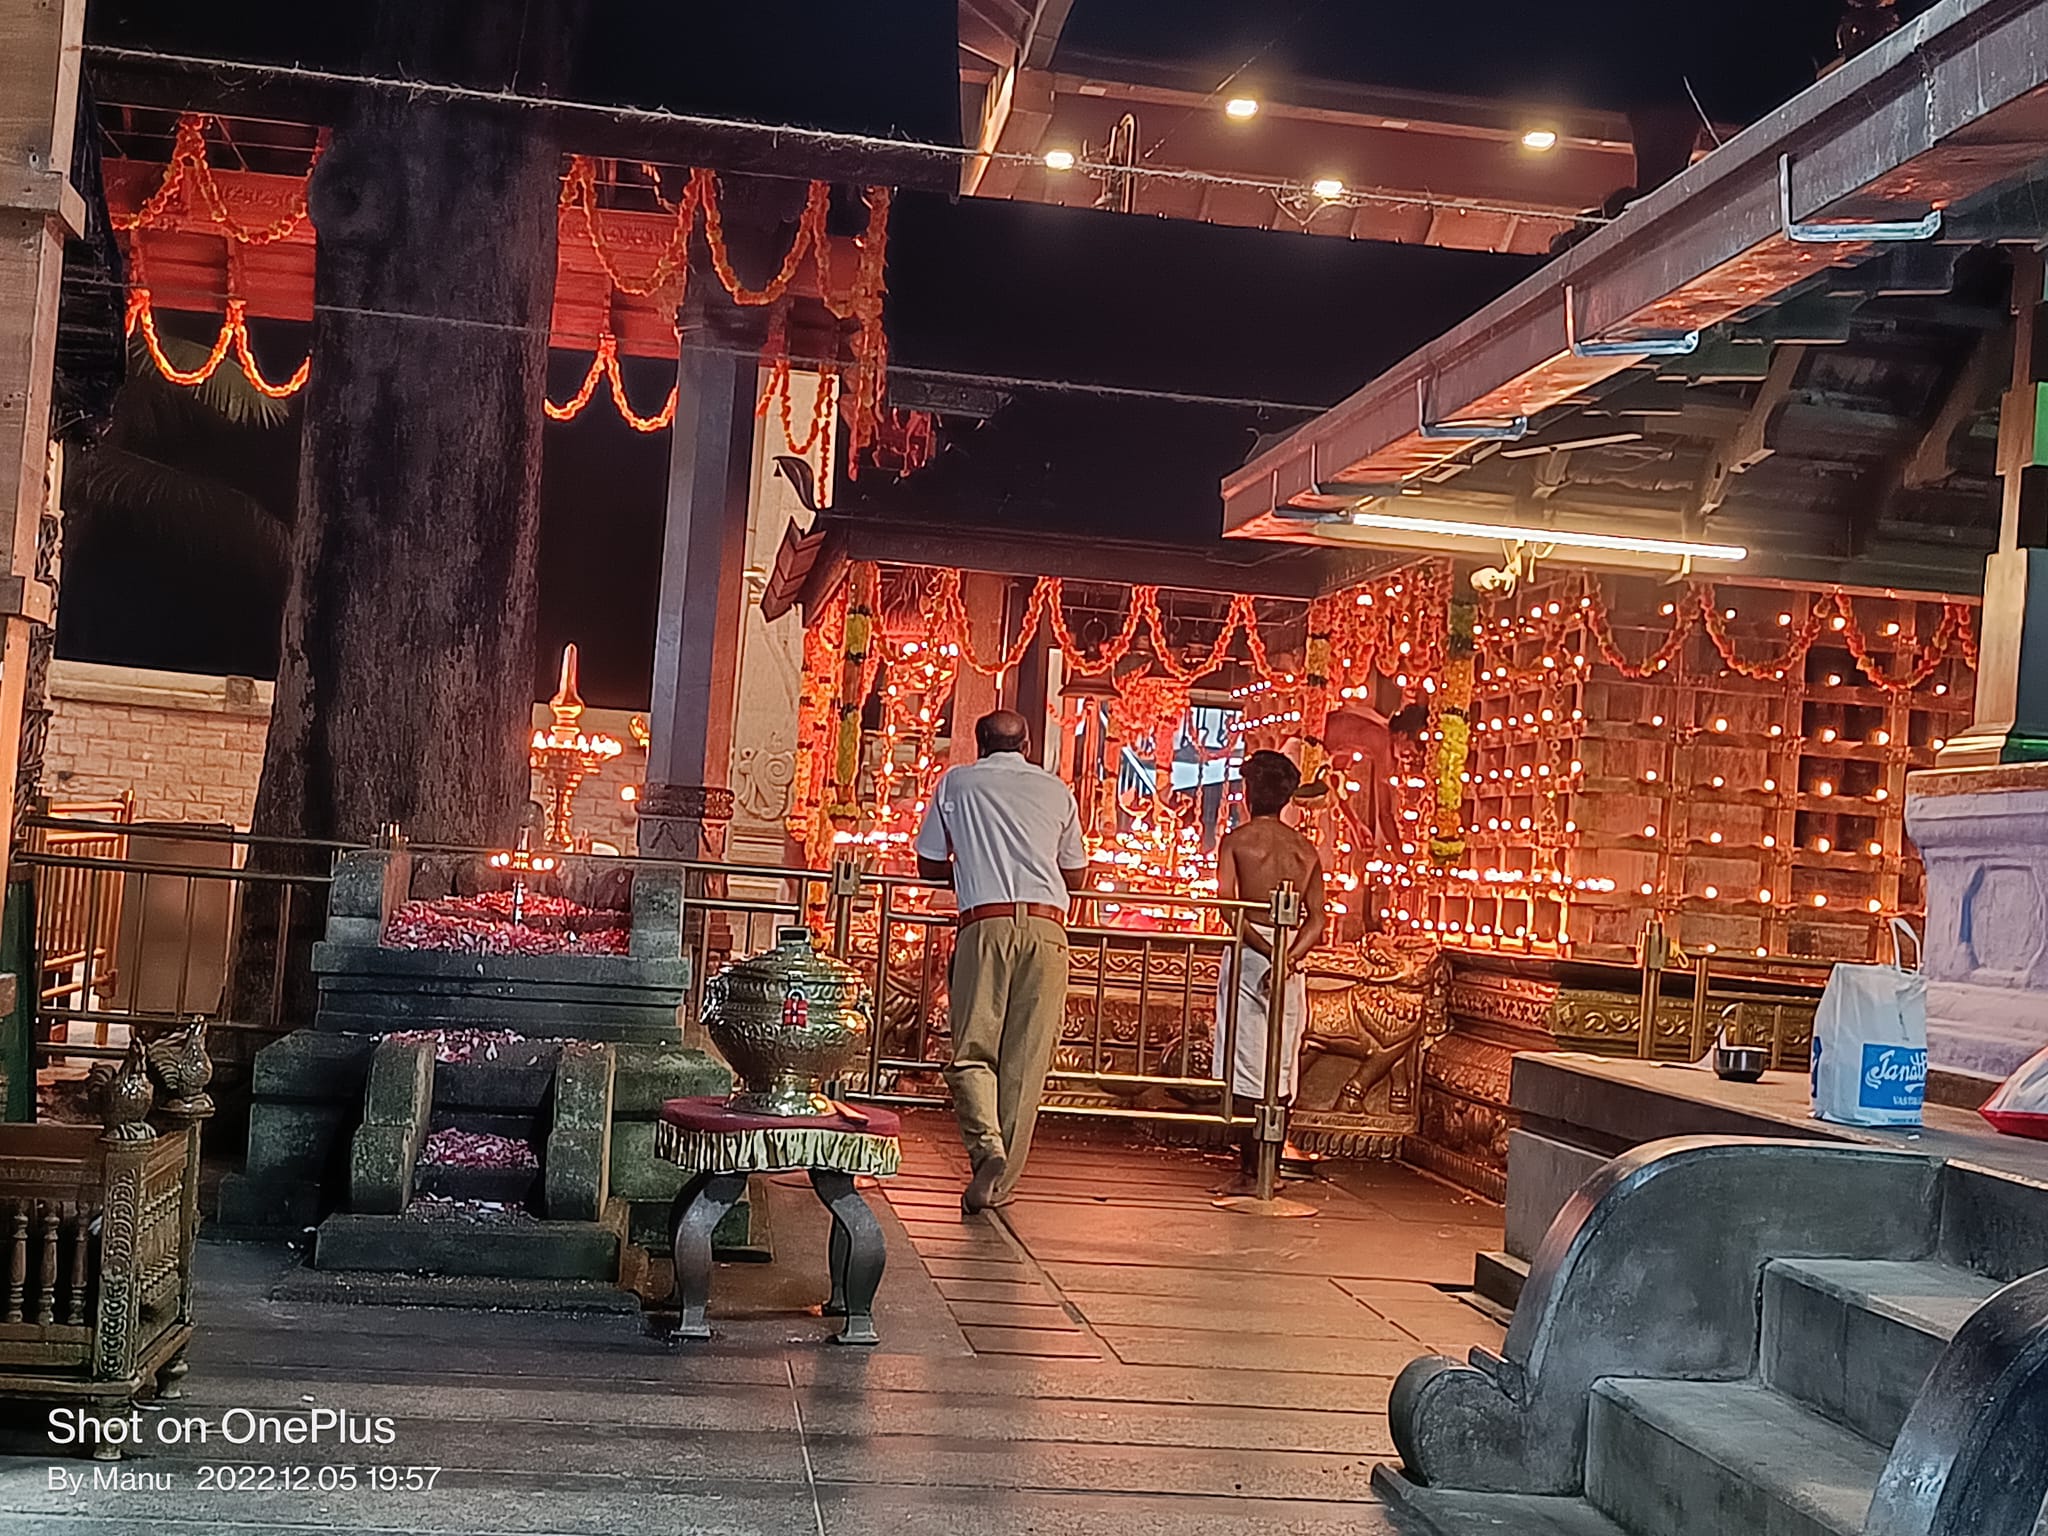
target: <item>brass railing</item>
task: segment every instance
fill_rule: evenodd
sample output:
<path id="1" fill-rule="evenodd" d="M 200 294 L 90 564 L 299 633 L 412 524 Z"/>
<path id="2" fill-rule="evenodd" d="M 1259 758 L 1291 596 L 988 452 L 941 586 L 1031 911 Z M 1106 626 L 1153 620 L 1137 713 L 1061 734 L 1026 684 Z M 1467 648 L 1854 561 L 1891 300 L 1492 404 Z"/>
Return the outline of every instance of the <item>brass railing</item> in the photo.
<path id="1" fill-rule="evenodd" d="M 1772 959 L 1753 959 L 1704 951 L 1688 954 L 1672 942 L 1659 919 L 1647 920 L 1638 950 L 1640 982 L 1636 1038 L 1637 1056 L 1647 1061 L 1655 1056 L 1658 1020 L 1668 971 L 1683 970 L 1690 977 L 1690 1005 L 1687 1034 L 1690 1060 L 1700 1060 L 1719 1034 L 1712 1015 L 1718 1004 L 1723 1019 L 1758 1010 L 1769 1010 L 1763 1040 L 1745 1038 L 1736 1043 L 1766 1046 L 1769 1069 L 1782 1070 L 1787 1066 L 1787 1011 L 1811 1015 L 1827 977 L 1827 967 Z"/>

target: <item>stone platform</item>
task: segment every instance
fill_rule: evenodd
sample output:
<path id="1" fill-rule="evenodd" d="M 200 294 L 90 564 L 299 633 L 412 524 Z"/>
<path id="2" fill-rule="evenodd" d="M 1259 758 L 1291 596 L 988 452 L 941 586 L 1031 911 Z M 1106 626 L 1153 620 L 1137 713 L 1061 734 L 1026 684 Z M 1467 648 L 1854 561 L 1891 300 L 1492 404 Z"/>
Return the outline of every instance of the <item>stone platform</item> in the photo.
<path id="1" fill-rule="evenodd" d="M 2048 1043 L 2048 762 L 1919 772 L 1909 777 L 1905 825 L 1926 866 L 1925 958 L 1930 1067 L 2000 1080 Z"/>
<path id="2" fill-rule="evenodd" d="M 621 1530 L 688 1531 L 706 1536 L 1179 1536 L 1395 1536 L 1367 1475 L 1390 1450 L 1384 1407 L 1392 1373 L 1419 1351 L 1499 1347 L 1500 1327 L 1451 1292 L 1479 1249 L 1499 1244 L 1498 1210 L 1397 1165 L 1374 1164 L 1333 1183 L 1290 1186 L 1318 1208 L 1313 1219 L 1272 1223 L 1216 1211 L 1208 1202 L 1234 1171 L 1228 1162 L 1044 1125 L 1017 1202 L 1000 1221 L 958 1215 L 964 1163 L 948 1119 L 920 1113 L 905 1130 L 906 1171 L 875 1202 L 889 1252 L 875 1352 L 832 1349 L 835 1322 L 811 1311 L 825 1298 L 827 1216 L 806 1188 L 769 1183 L 777 1261 L 721 1271 L 711 1305 L 719 1340 L 679 1355 L 628 1316 L 495 1313 L 329 1304 L 298 1283 L 293 1257 L 274 1245 L 204 1244 L 200 1264 L 204 1309 L 184 1411 L 216 1420 L 231 1407 L 303 1413 L 309 1405 L 396 1416 L 397 1443 L 387 1447 L 176 1447 L 127 1464 L 172 1478 L 166 1487 L 92 1488 L 90 1463 L 53 1460 L 37 1416 L 0 1441 L 0 1526 L 12 1536 L 291 1536 L 347 1531 L 382 1536 L 602 1536 Z M 198 1487 L 200 1463 L 440 1466 L 433 1491 L 354 1487 L 268 1496 Z M 50 1488 L 52 1465 L 88 1474 L 77 1495 Z"/>
<path id="3" fill-rule="evenodd" d="M 1609 1158 L 1653 1140 L 1690 1135 L 1790 1138 L 1899 1148 L 2048 1185 L 2048 1143 L 1999 1135 L 1972 1109 L 1929 1103 L 1922 1129 L 1837 1126 L 1811 1118 L 1807 1074 L 1774 1071 L 1755 1084 L 1729 1083 L 1694 1067 L 1559 1053 L 1529 1053 L 1514 1058 L 1510 1101 L 1521 1122 L 1510 1138 L 1503 1251 L 1481 1257 L 1478 1287 L 1499 1303 L 1513 1306 L 1523 1276 L 1553 1218 L 1584 1181 Z M 1721 1213 L 1703 1213 L 1703 1219 L 1721 1220 Z"/>

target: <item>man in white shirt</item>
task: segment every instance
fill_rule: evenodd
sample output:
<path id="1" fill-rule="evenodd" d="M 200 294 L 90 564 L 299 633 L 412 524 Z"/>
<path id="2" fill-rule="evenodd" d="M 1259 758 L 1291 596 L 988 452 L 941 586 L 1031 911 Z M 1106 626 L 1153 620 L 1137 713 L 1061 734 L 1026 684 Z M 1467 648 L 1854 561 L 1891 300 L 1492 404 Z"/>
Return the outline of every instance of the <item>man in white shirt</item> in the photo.
<path id="1" fill-rule="evenodd" d="M 1067 914 L 1071 892 L 1079 889 L 1088 863 L 1073 793 L 1062 780 L 1027 760 L 1028 723 L 1015 711 L 997 710 L 975 724 L 978 761 L 949 770 L 936 785 L 915 844 L 921 876 L 953 884 L 960 914 L 949 988 L 953 1059 L 945 1074 L 974 1172 L 961 1204 L 969 1214 L 1007 1202 L 1022 1170 L 1064 1014 L 1068 977 Z"/>

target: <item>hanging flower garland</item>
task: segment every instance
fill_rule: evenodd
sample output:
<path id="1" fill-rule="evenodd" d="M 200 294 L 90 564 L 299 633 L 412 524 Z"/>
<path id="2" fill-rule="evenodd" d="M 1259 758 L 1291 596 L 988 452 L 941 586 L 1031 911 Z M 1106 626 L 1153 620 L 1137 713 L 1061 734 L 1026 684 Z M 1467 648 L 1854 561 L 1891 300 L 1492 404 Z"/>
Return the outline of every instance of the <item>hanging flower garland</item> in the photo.
<path id="1" fill-rule="evenodd" d="M 567 422 L 577 417 L 588 404 L 601 378 L 607 383 L 615 408 L 623 420 L 636 431 L 650 433 L 665 429 L 672 424 L 678 401 L 678 387 L 673 383 L 661 409 L 653 416 L 642 416 L 633 409 L 627 398 L 615 336 L 607 329 L 599 335 L 591 364 L 577 392 L 566 404 L 558 406 L 551 401 L 543 400 L 543 411 L 550 420 Z"/>
<path id="2" fill-rule="evenodd" d="M 229 299 L 223 323 L 203 363 L 191 370 L 176 368 L 163 349 L 155 318 L 151 293 L 147 287 L 134 287 L 129 293 L 124 326 L 127 336 L 141 335 L 148 355 L 166 381 L 192 388 L 207 383 L 231 351 L 252 387 L 270 399 L 286 399 L 305 387 L 310 371 L 310 358 L 301 361 L 296 370 L 282 382 L 271 381 L 262 371 L 253 354 L 247 326 L 245 301 Z"/>
<path id="3" fill-rule="evenodd" d="M 1740 675 L 1758 681 L 1777 681 L 1800 664 L 1825 633 L 1838 632 L 1857 667 L 1876 688 L 1895 696 L 1911 693 L 1927 681 L 1953 651 L 1975 666 L 1975 649 L 1970 637 L 1970 613 L 1967 605 L 1947 602 L 1933 636 L 1916 651 L 1904 675 L 1888 676 L 1859 624 L 1851 595 L 1838 591 L 1817 598 L 1780 653 L 1762 661 L 1747 660 L 1737 652 L 1727 626 L 1727 615 L 1712 587 L 1696 586 L 1673 609 L 1672 629 L 1663 642 L 1640 663 L 1631 663 L 1618 647 L 1598 584 L 1589 579 L 1579 605 L 1601 656 L 1627 678 L 1639 681 L 1654 677 L 1678 658 L 1695 624 L 1702 624 L 1723 664 Z"/>
<path id="4" fill-rule="evenodd" d="M 844 632 L 832 789 L 827 814 L 836 822 L 847 825 L 858 818 L 857 784 L 861 739 L 861 723 L 866 700 L 873 687 L 881 653 L 875 642 L 875 614 L 878 597 L 878 570 L 872 562 L 862 562 L 851 572 L 849 605 Z"/>
<path id="5" fill-rule="evenodd" d="M 1689 595 L 1685 603 L 1673 605 L 1672 627 L 1665 640 L 1640 663 L 1631 662 L 1619 648 L 1597 583 L 1589 577 L 1581 606 L 1587 626 L 1602 657 L 1627 679 L 1638 681 L 1649 680 L 1665 670 L 1681 655 L 1692 630 L 1701 618 L 1699 603 Z"/>
<path id="6" fill-rule="evenodd" d="M 734 303 L 746 306 L 772 305 L 788 294 L 808 255 L 816 271 L 821 301 L 836 318 L 855 322 L 852 375 L 845 389 L 849 435 L 848 477 L 854 477 L 880 422 L 888 351 L 882 327 L 890 189 L 873 187 L 865 193 L 869 216 L 852 279 L 843 298 L 832 277 L 827 219 L 831 191 L 824 181 L 810 182 L 795 236 L 775 274 L 760 288 L 748 288 L 736 271 L 724 231 L 719 178 L 706 168 L 692 169 L 681 197 L 668 207 L 675 221 L 668 240 L 644 274 L 625 271 L 602 230 L 595 159 L 571 156 L 558 201 L 563 214 L 580 213 L 585 238 L 615 292 L 680 307 L 687 289 L 690 237 L 701 216 L 711 266 Z M 114 218 L 115 229 L 128 233 L 134 278 L 128 308 L 128 331 L 140 329 L 153 363 L 168 380 L 190 386 L 204 383 L 231 352 L 258 391 L 281 399 L 302 389 L 310 372 L 310 359 L 281 384 L 262 375 L 248 338 L 245 301 L 231 296 L 220 336 L 200 370 L 179 370 L 169 362 L 156 335 L 151 295 L 140 275 L 140 231 L 176 227 L 201 212 L 234 247 L 266 245 L 293 237 L 310 218 L 303 180 L 284 213 L 264 225 L 237 220 L 206 156 L 206 114 L 186 113 L 179 118 L 171 157 L 156 188 L 132 215 Z M 613 402 L 629 425 L 641 432 L 659 431 L 673 422 L 676 392 L 655 416 L 642 416 L 629 406 L 620 377 L 616 338 L 601 334 L 585 383 L 566 405 L 543 404 L 550 420 L 570 421 L 588 404 L 600 379 L 609 383 Z M 821 399 L 803 447 L 796 447 L 788 400 L 786 358 L 779 378 L 784 431 L 798 454 L 807 454 L 830 418 L 830 402 Z M 312 160 L 316 166 L 325 146 L 324 134 Z M 230 292 L 237 287 L 230 260 Z"/>
<path id="7" fill-rule="evenodd" d="M 1304 676 L 1300 707 L 1303 748 L 1299 771 L 1303 784 L 1313 783 L 1322 773 L 1326 759 L 1324 739 L 1330 705 L 1330 670 L 1332 658 L 1332 631 L 1336 615 L 1335 604 L 1327 597 L 1313 600 L 1309 606 L 1303 662 Z"/>
<path id="8" fill-rule="evenodd" d="M 1727 628 L 1727 614 L 1710 588 L 1700 587 L 1693 593 L 1709 637 L 1724 664 L 1732 671 L 1753 681 L 1778 681 L 1801 663 L 1819 637 L 1829 608 L 1834 603 L 1847 604 L 1844 598 L 1816 600 L 1779 655 L 1760 662 L 1747 661 L 1737 654 Z"/>
<path id="9" fill-rule="evenodd" d="M 768 367 L 768 375 L 756 406 L 756 418 L 765 419 L 772 405 L 776 407 L 782 436 L 790 452 L 808 462 L 815 447 L 819 459 L 814 471 L 821 486 L 828 475 L 832 436 L 830 428 L 838 385 L 837 372 L 828 368 L 817 371 L 809 430 L 799 441 L 793 424 L 792 365 L 788 342 L 788 307 L 780 306 L 773 315 L 763 355 Z"/>
<path id="10" fill-rule="evenodd" d="M 1441 736 L 1436 757 L 1436 820 L 1431 845 L 1431 860 L 1438 865 L 1455 865 L 1466 853 L 1463 813 L 1475 666 L 1475 601 L 1460 592 L 1447 602 L 1444 638 L 1445 664 L 1436 724 Z"/>
<path id="11" fill-rule="evenodd" d="M 111 218 L 112 227 L 121 233 L 176 225 L 181 213 L 193 211 L 195 203 L 222 235 L 238 245 L 261 246 L 290 238 L 309 217 L 305 182 L 301 182 L 283 214 L 264 226 L 248 226 L 235 219 L 206 157 L 205 125 L 214 114 L 184 113 L 178 119 L 171 156 L 158 187 L 131 216 Z M 324 131 L 317 140 L 307 178 L 325 150 L 326 137 Z"/>
<path id="12" fill-rule="evenodd" d="M 1254 659 L 1255 668 L 1263 675 L 1266 670 L 1264 639 L 1258 634 L 1256 609 L 1252 597 L 1242 594 L 1234 596 L 1217 635 L 1206 655 L 1189 665 L 1180 662 L 1166 636 L 1156 588 L 1147 588 L 1144 600 L 1144 615 L 1151 634 L 1158 665 L 1167 676 L 1183 684 L 1190 683 L 1221 668 L 1227 660 L 1233 639 L 1241 631 L 1246 635 L 1248 648 Z"/>
<path id="13" fill-rule="evenodd" d="M 1967 608 L 1957 603 L 1944 603 L 1942 616 L 1932 637 L 1912 660 L 1905 674 L 1896 678 L 1885 674 L 1881 661 L 1871 653 L 1869 643 L 1855 617 L 1850 599 L 1839 593 L 1834 599 L 1840 623 L 1836 625 L 1854 662 L 1873 685 L 1890 696 L 1900 696 L 1916 690 L 1933 676 L 1947 657 L 1952 645 L 1962 649 L 1957 640 L 1967 623 Z"/>
<path id="14" fill-rule="evenodd" d="M 1033 588 L 1016 637 L 1011 646 L 992 661 L 978 654 L 972 638 L 972 627 L 961 596 L 961 573 L 957 570 L 941 571 L 932 597 L 941 631 L 968 667 L 985 676 L 1002 676 L 1021 664 L 1035 638 L 1047 603 L 1058 586 L 1054 578 L 1040 578 Z"/>
<path id="15" fill-rule="evenodd" d="M 1061 599 L 1064 585 L 1055 578 L 1045 608 L 1053 641 L 1062 650 L 1064 670 L 1078 677 L 1094 677 L 1109 674 L 1126 658 L 1134 645 L 1141 626 L 1146 622 L 1156 603 L 1156 587 L 1135 586 L 1125 619 L 1118 633 L 1108 639 L 1101 650 L 1091 659 L 1068 627 Z"/>
<path id="16" fill-rule="evenodd" d="M 787 831 L 805 845 L 814 861 L 829 857 L 830 825 L 820 814 L 835 768 L 839 718 L 836 702 L 850 603 L 850 583 L 841 583 L 829 600 L 804 628 L 802 664 L 798 699 L 796 749 Z"/>

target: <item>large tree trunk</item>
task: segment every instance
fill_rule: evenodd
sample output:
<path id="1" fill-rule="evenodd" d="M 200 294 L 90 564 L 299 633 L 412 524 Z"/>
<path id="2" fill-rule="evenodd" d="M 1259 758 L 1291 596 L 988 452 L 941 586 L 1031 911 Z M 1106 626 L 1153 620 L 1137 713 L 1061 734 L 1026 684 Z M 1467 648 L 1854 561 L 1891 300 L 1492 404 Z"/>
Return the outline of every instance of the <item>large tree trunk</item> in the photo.
<path id="1" fill-rule="evenodd" d="M 255 832 L 288 837 L 366 839 L 390 821 L 419 841 L 501 845 L 528 805 L 543 390 L 556 262 L 560 148 L 542 116 L 379 94 L 363 96 L 335 132 L 309 188 L 318 245 L 313 331 L 291 575 L 272 721 L 254 815 Z M 554 75 L 580 18 L 580 0 L 491 0 L 461 4 L 384 5 L 375 73 L 533 91 Z M 243 931 L 239 1000 L 274 975 L 276 919 L 253 900 Z M 304 1000 L 293 964 L 292 1001 Z"/>

